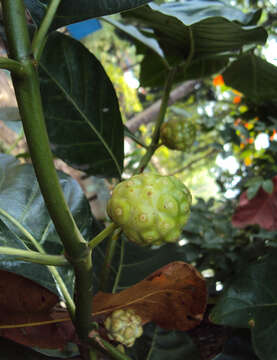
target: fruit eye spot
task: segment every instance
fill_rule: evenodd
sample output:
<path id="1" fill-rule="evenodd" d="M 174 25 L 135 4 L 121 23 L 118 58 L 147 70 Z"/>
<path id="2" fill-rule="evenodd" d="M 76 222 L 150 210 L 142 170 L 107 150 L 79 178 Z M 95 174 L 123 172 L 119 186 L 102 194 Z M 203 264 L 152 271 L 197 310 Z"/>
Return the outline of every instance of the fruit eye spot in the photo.
<path id="1" fill-rule="evenodd" d="M 147 218 L 146 214 L 141 214 L 139 218 L 140 218 L 140 221 L 145 222 Z"/>
<path id="2" fill-rule="evenodd" d="M 151 190 L 150 192 L 149 190 L 147 193 L 148 196 L 151 196 L 152 194 Z"/>
<path id="3" fill-rule="evenodd" d="M 115 212 L 117 216 L 121 216 L 123 213 L 122 209 L 121 208 L 117 208 L 116 207 Z"/>

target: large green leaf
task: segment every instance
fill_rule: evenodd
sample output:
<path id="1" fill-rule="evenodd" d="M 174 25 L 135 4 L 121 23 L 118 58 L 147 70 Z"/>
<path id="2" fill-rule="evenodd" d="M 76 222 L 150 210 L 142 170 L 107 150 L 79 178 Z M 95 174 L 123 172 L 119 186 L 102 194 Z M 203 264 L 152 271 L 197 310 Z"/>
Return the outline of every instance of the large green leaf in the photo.
<path id="1" fill-rule="evenodd" d="M 250 265 L 231 282 L 211 314 L 211 320 L 219 324 L 240 327 L 251 328 L 253 346 L 256 353 L 261 360 L 275 360 L 277 357 L 277 345 L 276 341 L 277 325 L 277 285 L 275 273 L 277 273 L 276 250 L 270 256 L 255 264 Z"/>
<path id="2" fill-rule="evenodd" d="M 241 57 L 230 65 L 223 73 L 224 80 L 227 85 L 240 91 L 248 97 L 257 102 L 261 102 L 270 99 L 277 99 L 277 90 L 276 86 L 277 80 L 277 67 L 271 64 L 259 57 L 252 54 L 248 54 Z"/>
<path id="3" fill-rule="evenodd" d="M 63 251 L 63 247 L 45 206 L 45 204 L 39 189 L 35 174 L 32 166 L 28 164 L 20 165 L 12 161 L 11 157 L 2 155 L 0 158 L 0 245 L 18 248 L 29 248 L 36 250 L 30 239 L 33 238 L 50 254 L 61 254 Z M 60 182 L 66 199 L 78 226 L 83 236 L 88 240 L 96 233 L 96 225 L 91 213 L 89 205 L 79 185 L 74 179 L 60 172 L 59 173 Z M 1 255 L 0 260 L 0 268 L 13 272 L 26 277 L 38 283 L 52 291 L 60 295 L 54 280 L 46 267 L 42 265 L 27 263 L 23 261 L 11 261 L 11 256 Z M 60 267 L 59 271 L 66 285 L 71 293 L 73 292 L 74 278 L 73 270 L 69 267 Z"/>
<path id="4" fill-rule="evenodd" d="M 149 324 L 144 327 L 144 331 L 143 336 L 136 340 L 135 345 L 128 351 L 128 355 L 135 360 L 174 360 L 186 359 L 193 360 L 200 360 L 201 357 L 191 339 L 186 332 L 171 331 L 169 332 L 164 330 L 153 324 Z"/>
<path id="5" fill-rule="evenodd" d="M 40 65 L 41 90 L 46 121 L 53 152 L 70 165 L 93 175 L 111 176 L 120 177 L 123 166 L 124 149 L 123 144 L 124 132 L 117 98 L 112 84 L 98 60 L 78 41 L 57 32 L 50 35 L 43 53 Z"/>
<path id="6" fill-rule="evenodd" d="M 141 6 L 149 2 L 151 0 L 104 0 L 106 1 L 100 0 L 62 0 L 59 6 L 52 28 L 56 28 L 68 25 L 69 24 L 91 18 L 95 18 L 124 11 Z M 45 13 L 47 6 L 50 2 L 50 0 L 24 0 L 25 4 L 28 8 L 37 24 L 40 23 Z"/>
<path id="7" fill-rule="evenodd" d="M 116 27 L 119 30 L 125 33 L 137 46 L 137 52 L 144 55 L 144 58 L 141 64 L 140 80 L 141 86 L 163 86 L 165 82 L 168 72 L 168 64 L 163 52 L 158 43 L 157 40 L 152 37 L 147 36 L 137 28 L 131 25 L 126 25 L 114 20 L 109 17 L 105 17 L 105 21 Z M 226 66 L 228 62 L 228 56 L 213 57 L 209 58 L 201 58 L 191 62 L 187 67 L 186 63 L 179 66 L 175 79 L 176 82 L 181 82 L 185 80 L 204 78 L 218 72 Z"/>
<path id="8" fill-rule="evenodd" d="M 167 60 L 173 64 L 182 62 L 189 56 L 195 59 L 210 57 L 211 55 L 226 54 L 231 54 L 241 49 L 244 45 L 264 43 L 267 37 L 267 33 L 262 27 L 248 26 L 242 26 L 241 24 L 246 25 L 250 22 L 255 14 L 244 14 L 235 8 L 231 7 L 220 1 L 186 1 L 181 3 L 173 3 L 158 5 L 152 3 L 142 8 L 130 11 L 124 14 L 126 16 L 136 18 L 144 23 L 155 31 L 154 35 L 157 39 L 166 56 Z"/>

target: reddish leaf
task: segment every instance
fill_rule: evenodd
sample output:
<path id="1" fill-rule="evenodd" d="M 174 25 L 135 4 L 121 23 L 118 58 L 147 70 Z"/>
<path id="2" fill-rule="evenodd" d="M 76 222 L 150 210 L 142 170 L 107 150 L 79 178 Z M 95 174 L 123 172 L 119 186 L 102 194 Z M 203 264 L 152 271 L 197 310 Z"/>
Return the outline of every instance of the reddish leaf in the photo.
<path id="1" fill-rule="evenodd" d="M 184 331 L 192 328 L 199 324 L 203 316 L 206 305 L 206 287 L 205 282 L 201 275 L 191 265 L 181 262 L 174 262 L 165 266 L 152 274 L 142 281 L 127 289 L 117 294 L 99 293 L 94 297 L 93 304 L 93 311 L 94 315 L 99 315 L 103 314 L 107 315 L 116 309 L 127 308 L 132 308 L 143 319 L 143 323 L 154 322 L 163 328 L 170 330 L 171 329 Z"/>
<path id="2" fill-rule="evenodd" d="M 232 218 L 232 222 L 233 226 L 241 228 L 251 225 L 257 224 L 261 227 L 267 230 L 277 230 L 277 175 L 272 180 L 274 185 L 274 189 L 271 195 L 260 188 L 256 196 L 252 199 L 248 200 L 246 192 L 243 192 L 239 199 L 239 203 Z"/>
<path id="3" fill-rule="evenodd" d="M 98 293 L 94 298 L 92 314 L 95 320 L 103 321 L 114 309 L 127 308 L 133 308 L 142 318 L 144 323 L 152 321 L 166 329 L 187 330 L 194 327 L 201 321 L 206 305 L 206 289 L 205 282 L 201 276 L 191 265 L 181 262 L 174 262 L 158 270 L 139 283 L 117 294 Z M 0 287 L 6 294 L 0 296 L 0 335 L 27 346 L 52 349 L 61 348 L 68 342 L 78 342 L 73 325 L 66 311 L 56 306 L 58 300 L 57 296 L 32 281 L 14 274 L 0 271 Z"/>
<path id="4" fill-rule="evenodd" d="M 67 312 L 61 314 L 53 311 L 53 307 L 58 303 L 59 299 L 56 295 L 34 282 L 30 280 L 15 274 L 0 270 L 0 326 L 5 328 L 0 329 L 0 336 L 8 338 L 14 341 L 27 346 L 53 349 L 62 348 L 74 335 L 73 324 L 69 321 L 62 324 L 58 323 L 53 323 L 46 325 L 38 325 L 42 322 L 56 322 L 61 316 L 69 318 Z M 21 328 L 11 328 L 19 325 Z M 24 327 L 24 324 L 29 325 Z"/>
<path id="5" fill-rule="evenodd" d="M 11 310 L 15 312 L 35 312 L 46 311 L 54 306 L 59 300 L 58 296 L 34 282 L 21 276 L 6 271 L 0 270 L 0 311 L 3 311 L 3 307 L 6 310 Z"/>

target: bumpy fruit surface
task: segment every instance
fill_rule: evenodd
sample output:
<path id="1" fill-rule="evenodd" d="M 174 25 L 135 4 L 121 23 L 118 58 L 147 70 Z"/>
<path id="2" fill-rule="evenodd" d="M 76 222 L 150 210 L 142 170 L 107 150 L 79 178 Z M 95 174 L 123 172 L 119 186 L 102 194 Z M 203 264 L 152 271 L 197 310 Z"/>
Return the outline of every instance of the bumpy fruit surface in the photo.
<path id="1" fill-rule="evenodd" d="M 128 347 L 133 346 L 136 339 L 141 336 L 143 332 L 142 323 L 140 316 L 136 315 L 132 309 L 121 309 L 119 310 L 115 310 L 111 315 L 107 317 L 104 323 L 105 327 L 108 332 L 108 337 L 112 340 L 114 340 Z"/>
<path id="2" fill-rule="evenodd" d="M 160 138 L 163 144 L 169 148 L 175 150 L 185 151 L 189 149 L 195 141 L 196 133 L 196 128 L 194 124 L 191 120 L 185 118 L 175 117 L 167 122 L 163 124 L 160 130 Z"/>
<path id="3" fill-rule="evenodd" d="M 115 223 L 120 226 L 129 240 L 141 245 L 160 245 L 164 243 L 177 241 L 183 227 L 187 221 L 190 213 L 190 207 L 192 199 L 189 191 L 185 185 L 173 176 L 163 176 L 151 173 L 136 175 L 131 178 L 120 183 L 116 186 L 108 203 L 107 208 L 108 214 Z"/>

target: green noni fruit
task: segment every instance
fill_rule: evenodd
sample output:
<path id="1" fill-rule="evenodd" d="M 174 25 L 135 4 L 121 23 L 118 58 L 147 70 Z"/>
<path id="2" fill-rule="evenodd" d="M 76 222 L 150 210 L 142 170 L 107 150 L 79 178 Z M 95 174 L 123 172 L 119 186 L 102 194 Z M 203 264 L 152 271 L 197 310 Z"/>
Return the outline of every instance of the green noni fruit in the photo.
<path id="1" fill-rule="evenodd" d="M 142 319 L 131 309 L 118 309 L 120 310 L 115 310 L 112 314 L 108 316 L 104 322 L 105 327 L 108 332 L 108 337 L 112 340 L 114 340 L 128 347 L 133 346 L 136 339 L 141 336 L 143 332 L 142 323 Z"/>
<path id="2" fill-rule="evenodd" d="M 163 176 L 155 174 L 147 173 L 134 176 L 128 180 L 123 181 L 116 186 L 108 203 L 107 208 L 108 215 L 116 224 L 120 226 L 129 240 L 141 245 L 160 245 L 164 243 L 168 243 L 177 242 L 183 227 L 187 221 L 190 213 L 190 207 L 192 199 L 190 192 L 183 183 L 173 176 Z"/>
<path id="3" fill-rule="evenodd" d="M 160 138 L 163 144 L 170 149 L 183 151 L 187 151 L 191 147 L 195 140 L 196 136 L 196 126 L 191 120 L 186 118 L 175 117 L 167 122 L 162 124 L 160 131 Z"/>

